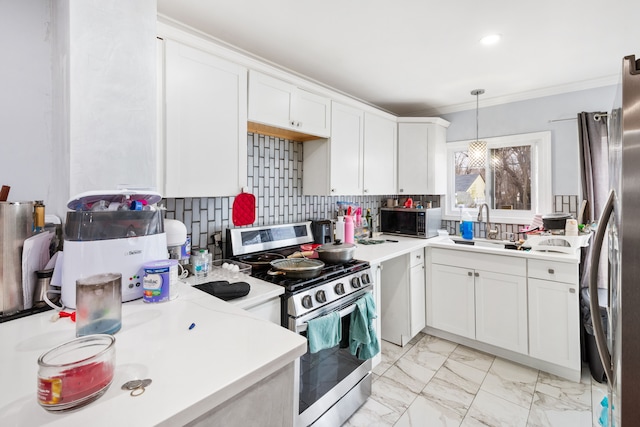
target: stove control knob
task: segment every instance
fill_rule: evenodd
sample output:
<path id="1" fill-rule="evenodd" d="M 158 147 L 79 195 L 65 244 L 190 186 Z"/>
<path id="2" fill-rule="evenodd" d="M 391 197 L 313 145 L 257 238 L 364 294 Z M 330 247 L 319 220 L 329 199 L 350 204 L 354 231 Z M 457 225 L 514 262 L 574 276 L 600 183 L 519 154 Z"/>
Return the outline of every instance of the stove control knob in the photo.
<path id="1" fill-rule="evenodd" d="M 341 295 L 345 294 L 345 291 L 343 283 L 337 283 L 334 288 L 335 291 L 337 295 Z"/>
<path id="2" fill-rule="evenodd" d="M 371 281 L 369 275 L 366 273 L 364 273 L 361 277 L 361 279 L 362 283 L 366 285 L 371 283 Z"/>
<path id="3" fill-rule="evenodd" d="M 353 277 L 351 280 L 351 285 L 353 288 L 357 288 L 361 287 L 361 282 L 359 277 Z"/>
<path id="4" fill-rule="evenodd" d="M 307 295 L 302 298 L 302 303 L 303 307 L 308 309 L 313 307 L 313 304 L 311 296 Z"/>
<path id="5" fill-rule="evenodd" d="M 326 302 L 326 295 L 324 290 L 319 290 L 321 291 L 316 292 L 315 296 L 316 300 L 320 303 L 322 303 Z"/>

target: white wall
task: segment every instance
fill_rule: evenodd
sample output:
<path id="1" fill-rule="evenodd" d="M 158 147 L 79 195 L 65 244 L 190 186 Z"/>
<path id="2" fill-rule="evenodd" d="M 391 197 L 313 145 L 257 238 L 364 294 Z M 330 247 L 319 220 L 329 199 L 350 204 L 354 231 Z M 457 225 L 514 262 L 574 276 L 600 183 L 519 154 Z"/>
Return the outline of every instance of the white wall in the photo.
<path id="1" fill-rule="evenodd" d="M 0 0 L 0 52 L 2 52 L 2 63 L 0 72 L 0 185 L 11 185 L 9 200 L 15 201 L 26 200 L 49 200 L 52 187 L 52 149 L 51 140 L 52 112 L 51 37 L 50 33 L 51 21 L 51 0 Z"/>
<path id="2" fill-rule="evenodd" d="M 553 194 L 564 195 L 581 195 L 579 174 L 577 121 L 574 120 L 579 112 L 609 112 L 613 105 L 616 86 L 614 85 L 516 102 L 483 108 L 482 103 L 482 96 L 480 96 L 479 123 L 479 138 L 485 138 L 550 130 L 552 137 L 552 148 Z M 458 141 L 476 138 L 476 111 L 474 109 L 441 116 L 451 122 L 447 135 L 448 141 Z M 554 122 L 549 120 L 569 118 L 573 120 Z"/>
<path id="3" fill-rule="evenodd" d="M 68 199 L 83 191 L 115 189 L 117 184 L 154 187 L 156 178 L 156 0 L 119 1 L 87 0 L 0 0 L 0 51 L 3 55 L 3 63 L 0 69 L 0 129 L 2 141 L 0 145 L 0 184 L 11 185 L 10 200 L 44 200 L 49 212 L 64 218 Z"/>

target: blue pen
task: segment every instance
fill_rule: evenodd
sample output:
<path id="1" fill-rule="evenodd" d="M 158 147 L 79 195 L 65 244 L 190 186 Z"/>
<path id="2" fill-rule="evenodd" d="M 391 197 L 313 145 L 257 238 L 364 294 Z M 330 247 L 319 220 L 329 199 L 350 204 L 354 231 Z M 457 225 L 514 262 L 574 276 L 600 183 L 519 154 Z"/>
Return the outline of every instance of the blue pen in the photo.
<path id="1" fill-rule="evenodd" d="M 196 326 L 195 323 L 192 323 L 189 327 L 188 329 L 191 330 Z"/>

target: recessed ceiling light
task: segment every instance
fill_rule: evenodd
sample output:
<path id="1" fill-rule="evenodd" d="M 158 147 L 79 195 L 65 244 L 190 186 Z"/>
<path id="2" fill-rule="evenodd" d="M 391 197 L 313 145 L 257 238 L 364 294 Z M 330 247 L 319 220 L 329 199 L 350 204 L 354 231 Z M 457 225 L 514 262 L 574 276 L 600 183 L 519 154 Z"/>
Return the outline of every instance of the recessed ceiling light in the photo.
<path id="1" fill-rule="evenodd" d="M 484 44 L 485 45 L 489 45 L 497 43 L 500 39 L 501 38 L 500 34 L 492 34 L 484 37 L 480 39 L 480 43 Z"/>

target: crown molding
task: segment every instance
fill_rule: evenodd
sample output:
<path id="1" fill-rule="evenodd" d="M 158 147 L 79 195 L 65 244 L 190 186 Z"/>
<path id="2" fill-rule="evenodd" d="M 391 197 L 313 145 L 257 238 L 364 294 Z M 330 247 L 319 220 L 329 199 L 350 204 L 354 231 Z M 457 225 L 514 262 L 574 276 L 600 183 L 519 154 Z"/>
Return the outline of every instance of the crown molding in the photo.
<path id="1" fill-rule="evenodd" d="M 555 86 L 512 94 L 491 98 L 483 98 L 481 102 L 481 108 L 511 103 L 549 96 L 590 89 L 618 84 L 620 76 L 616 74 L 595 79 Z M 409 116 L 440 116 L 440 115 L 475 109 L 477 102 L 473 101 L 447 106 L 438 107 L 426 110 L 422 110 L 408 115 Z"/>

